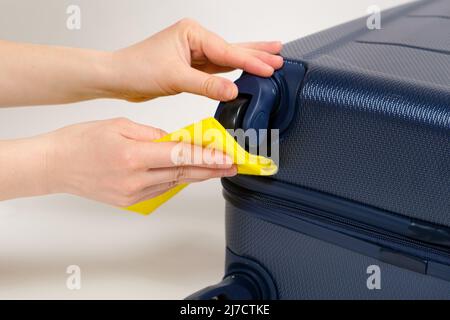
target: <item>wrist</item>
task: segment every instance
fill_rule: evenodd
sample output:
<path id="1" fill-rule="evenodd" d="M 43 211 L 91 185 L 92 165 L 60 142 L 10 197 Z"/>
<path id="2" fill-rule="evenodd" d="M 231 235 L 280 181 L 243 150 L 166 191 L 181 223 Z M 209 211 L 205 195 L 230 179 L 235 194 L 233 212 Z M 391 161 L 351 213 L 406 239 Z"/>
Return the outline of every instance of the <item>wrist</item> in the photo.
<path id="1" fill-rule="evenodd" d="M 47 194 L 62 193 L 63 191 L 61 180 L 61 174 L 58 170 L 57 164 L 58 162 L 57 155 L 58 147 L 56 137 L 56 132 L 51 132 L 40 136 L 36 137 L 40 142 L 36 144 L 42 146 L 41 151 L 39 154 L 41 166 L 40 167 L 41 177 L 40 177 L 42 188 L 42 193 Z"/>
<path id="2" fill-rule="evenodd" d="M 156 98 L 165 95 L 169 94 L 163 90 L 161 82 L 157 80 L 165 79 L 168 75 L 163 73 L 161 67 L 165 63 L 156 64 L 152 64 L 150 54 L 148 54 L 144 60 L 133 48 L 127 48 L 111 52 L 108 61 L 110 73 L 109 79 L 108 88 L 111 98 L 125 100 L 131 102 L 141 102 Z"/>
<path id="3" fill-rule="evenodd" d="M 0 178 L 3 183 L 0 186 L 0 200 L 13 199 L 13 198 L 43 195 L 53 193 L 50 179 L 51 175 L 51 171 L 47 164 L 49 151 L 52 149 L 50 141 L 46 135 L 30 138 L 4 141 L 0 142 L 0 166 L 4 169 L 0 171 Z"/>
<path id="4" fill-rule="evenodd" d="M 30 155 L 29 159 L 28 168 L 30 169 L 29 175 L 34 177 L 32 188 L 34 195 L 42 195 L 62 192 L 58 178 L 60 177 L 56 167 L 57 162 L 55 158 L 57 147 L 55 144 L 54 133 L 52 132 L 30 138 L 25 140 L 24 147 L 28 150 Z"/>
<path id="5" fill-rule="evenodd" d="M 42 174 L 41 179 L 43 190 L 46 194 L 67 193 L 73 193 L 71 182 L 74 182 L 70 178 L 74 161 L 71 157 L 73 142 L 67 138 L 64 132 L 65 127 L 60 129 L 47 133 L 36 138 L 41 140 L 40 144 L 44 147 L 41 154 L 41 164 L 42 162 L 41 170 Z"/>
<path id="6" fill-rule="evenodd" d="M 91 89 L 91 95 L 95 98 L 112 98 L 117 99 L 121 98 L 120 95 L 120 73 L 116 62 L 114 58 L 114 53 L 110 52 L 100 51 L 94 51 L 91 61 L 92 62 L 91 66 L 94 73 L 93 81 Z"/>
<path id="7" fill-rule="evenodd" d="M 126 61 L 123 61 L 120 50 L 115 52 L 97 52 L 93 60 L 94 62 L 95 74 L 97 75 L 97 79 L 94 92 L 95 98 L 106 98 L 126 100 L 130 100 L 130 98 L 133 94 L 131 93 L 130 76 L 133 72 L 125 67 Z"/>

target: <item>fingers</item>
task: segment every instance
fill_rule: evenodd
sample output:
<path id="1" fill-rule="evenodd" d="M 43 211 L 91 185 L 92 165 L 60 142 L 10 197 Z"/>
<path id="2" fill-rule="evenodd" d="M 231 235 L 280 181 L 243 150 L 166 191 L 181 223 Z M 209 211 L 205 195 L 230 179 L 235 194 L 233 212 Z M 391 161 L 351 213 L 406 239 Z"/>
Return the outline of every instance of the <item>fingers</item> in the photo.
<path id="1" fill-rule="evenodd" d="M 278 69 L 282 67 L 283 63 L 283 59 L 281 56 L 270 54 L 266 52 L 258 50 L 252 49 L 246 49 L 249 53 L 250 54 L 258 58 L 258 59 L 271 66 L 275 69 Z"/>
<path id="2" fill-rule="evenodd" d="M 281 56 L 271 54 L 264 51 L 248 48 L 244 48 L 247 52 L 267 64 L 273 67 L 275 70 L 281 68 L 284 62 Z M 196 65 L 194 62 L 192 66 L 198 70 L 211 74 L 216 73 L 220 73 L 229 72 L 235 69 L 231 67 L 221 66 L 208 62 L 209 63 L 204 63 Z"/>
<path id="3" fill-rule="evenodd" d="M 169 190 L 171 189 L 169 188 L 159 191 L 155 192 L 151 189 L 153 188 L 149 188 L 149 190 L 145 191 L 143 191 L 134 197 L 134 200 L 129 204 L 131 205 L 144 201 L 154 198 L 162 194 L 163 194 Z"/>
<path id="4" fill-rule="evenodd" d="M 152 142 L 136 142 L 133 148 L 132 153 L 138 166 L 149 169 L 160 168 L 167 168 L 179 166 L 193 166 L 217 169 L 227 169 L 231 167 L 233 163 L 233 159 L 221 152 L 216 150 L 186 143 L 172 142 L 160 142 L 156 143 Z"/>
<path id="5" fill-rule="evenodd" d="M 192 66 L 196 69 L 205 72 L 209 74 L 224 73 L 229 72 L 235 70 L 235 69 L 230 67 L 218 66 L 212 63 L 207 63 L 205 64 L 196 66 Z"/>
<path id="6" fill-rule="evenodd" d="M 236 85 L 231 81 L 227 79 L 212 75 L 202 71 L 190 68 L 182 73 L 181 76 L 183 83 L 183 91 L 204 96 L 220 101 L 228 101 L 236 98 L 238 94 L 238 90 Z"/>
<path id="7" fill-rule="evenodd" d="M 122 135 L 127 138 L 139 141 L 151 141 L 156 140 L 162 137 L 168 133 L 160 129 L 145 125 L 137 123 L 127 119 L 123 118 L 119 118 L 112 120 L 117 122 L 118 127 L 122 129 L 121 132 Z"/>
<path id="8" fill-rule="evenodd" d="M 234 165 L 231 169 L 213 169 L 193 167 L 181 167 L 158 169 L 150 170 L 139 175 L 136 179 L 138 182 L 134 182 L 133 185 L 138 185 L 142 186 L 141 188 L 129 197 L 125 206 L 131 205 L 157 196 L 162 194 L 180 184 L 187 183 L 191 183 L 204 181 L 208 179 L 234 176 L 238 172 Z"/>
<path id="9" fill-rule="evenodd" d="M 282 46 L 280 42 L 264 42 L 246 43 L 234 45 L 228 43 L 219 36 L 214 33 L 207 30 L 194 21 L 187 19 L 183 19 L 176 25 L 187 42 L 189 47 L 191 61 L 191 65 L 183 70 L 179 70 L 177 74 L 178 91 L 184 91 L 209 97 L 216 100 L 225 101 L 234 99 L 237 95 L 237 88 L 231 81 L 210 75 L 210 73 L 224 72 L 236 69 L 241 69 L 249 73 L 264 77 L 271 77 L 274 71 L 282 66 L 283 62 L 281 56 L 276 56 L 280 51 Z"/>
<path id="10" fill-rule="evenodd" d="M 125 197 L 124 201 L 121 201 L 118 205 L 122 207 L 127 207 L 146 200 L 156 197 L 166 192 L 175 186 L 171 184 L 166 183 L 168 184 L 163 184 L 155 186 L 153 186 L 145 188 Z"/>
<path id="11" fill-rule="evenodd" d="M 215 76 L 208 73 L 209 72 L 213 73 L 223 71 L 230 71 L 230 66 L 234 68 L 240 68 L 252 73 L 262 76 L 271 76 L 275 69 L 280 68 L 283 64 L 283 57 L 272 55 L 268 53 L 251 49 L 232 47 L 228 45 L 228 58 L 223 57 L 225 60 L 218 62 L 220 60 L 212 61 L 216 64 L 207 64 L 202 71 L 197 69 L 187 68 L 184 72 L 180 72 L 183 85 L 183 91 L 204 96 L 221 101 L 228 101 L 236 98 L 238 93 L 237 87 L 234 83 L 227 79 Z M 223 61 L 228 60 L 228 62 Z"/>
<path id="12" fill-rule="evenodd" d="M 211 60 L 217 64 L 225 66 L 228 66 L 244 70 L 244 71 L 263 77 L 270 77 L 273 73 L 275 67 L 261 60 L 257 57 L 249 52 L 249 51 L 239 47 L 238 46 L 228 45 L 224 50 L 219 56 L 221 60 L 214 61 L 212 58 Z"/>
<path id="13" fill-rule="evenodd" d="M 182 183 L 189 183 L 203 181 L 208 179 L 233 176 L 237 174 L 236 166 L 224 169 L 221 168 L 215 169 L 191 166 L 180 166 L 176 167 L 156 169 L 152 169 L 141 175 L 141 179 L 146 186 L 160 184 L 173 184 L 168 187 L 172 187 L 177 184 Z"/>
<path id="14" fill-rule="evenodd" d="M 235 44 L 237 45 L 244 48 L 252 49 L 260 51 L 263 51 L 272 54 L 279 54 L 281 51 L 282 47 L 282 43 L 278 41 L 271 41 L 267 42 L 248 42 Z"/>
<path id="15" fill-rule="evenodd" d="M 264 77 L 268 77 L 272 75 L 275 68 L 252 55 L 243 47 L 236 45 L 231 45 L 215 34 L 203 28 L 201 32 L 193 33 L 192 37 L 195 43 L 201 43 L 200 47 L 203 50 L 203 54 L 212 62 L 217 65 L 241 69 L 253 74 Z"/>

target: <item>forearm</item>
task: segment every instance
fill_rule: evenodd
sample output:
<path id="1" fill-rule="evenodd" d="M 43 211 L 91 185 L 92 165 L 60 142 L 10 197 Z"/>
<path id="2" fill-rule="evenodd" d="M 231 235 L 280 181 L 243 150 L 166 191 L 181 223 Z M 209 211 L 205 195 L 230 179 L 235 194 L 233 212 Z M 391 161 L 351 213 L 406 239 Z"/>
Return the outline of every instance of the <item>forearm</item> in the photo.
<path id="1" fill-rule="evenodd" d="M 49 181 L 52 172 L 49 172 L 47 163 L 50 149 L 50 140 L 48 135 L 42 135 L 32 138 L 4 141 L 0 141 L 0 200 L 31 196 L 42 195 L 50 193 L 51 189 Z"/>
<path id="2" fill-rule="evenodd" d="M 227 79 L 212 74 L 226 72 L 238 68 L 261 77 L 270 77 L 276 69 L 283 65 L 283 58 L 277 55 L 281 49 L 281 42 L 262 42 L 231 45 L 218 36 L 188 18 L 183 20 L 142 41 L 126 48 L 111 52 L 0 41 L 0 107 L 67 103 L 98 98 L 116 98 L 134 102 L 140 102 L 163 96 L 187 92 L 202 95 L 221 101 L 227 101 L 235 98 L 238 93 L 237 86 Z"/>
<path id="3" fill-rule="evenodd" d="M 112 53 L 83 49 L 16 43 L 4 41 L 0 41 L 0 107 L 51 104 L 59 104 L 113 96 L 112 84 L 115 80 L 112 70 Z"/>

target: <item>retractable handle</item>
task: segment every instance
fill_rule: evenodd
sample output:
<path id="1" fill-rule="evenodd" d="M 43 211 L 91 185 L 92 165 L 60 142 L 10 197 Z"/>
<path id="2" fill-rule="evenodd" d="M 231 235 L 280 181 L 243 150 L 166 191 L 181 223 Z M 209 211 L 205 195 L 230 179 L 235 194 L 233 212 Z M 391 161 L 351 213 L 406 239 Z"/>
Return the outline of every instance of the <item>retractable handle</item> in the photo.
<path id="1" fill-rule="evenodd" d="M 227 129 L 244 129 L 242 130 L 254 129 L 258 131 L 261 129 L 268 129 L 271 115 L 273 111 L 277 106 L 279 102 L 281 93 L 279 92 L 278 85 L 270 78 L 262 78 L 245 73 L 235 82 L 239 90 L 238 98 L 232 101 L 220 103 L 215 116 L 218 121 Z"/>
<path id="2" fill-rule="evenodd" d="M 304 65 L 298 62 L 285 61 L 284 66 L 275 72 L 271 78 L 264 78 L 252 75 L 244 72 L 239 79 L 235 82 L 239 91 L 238 97 L 232 101 L 220 103 L 216 112 L 215 117 L 226 129 L 244 129 L 242 130 L 254 129 L 259 133 L 259 129 L 279 129 L 281 133 L 287 130 L 295 114 L 299 90 L 305 73 Z M 262 141 L 263 137 L 259 137 L 258 141 Z"/>

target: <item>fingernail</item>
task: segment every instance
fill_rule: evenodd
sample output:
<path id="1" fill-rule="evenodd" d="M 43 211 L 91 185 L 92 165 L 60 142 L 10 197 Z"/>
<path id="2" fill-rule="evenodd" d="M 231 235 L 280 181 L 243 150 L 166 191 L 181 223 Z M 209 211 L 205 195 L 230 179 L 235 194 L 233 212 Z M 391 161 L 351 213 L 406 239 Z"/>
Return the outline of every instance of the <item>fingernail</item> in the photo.
<path id="1" fill-rule="evenodd" d="M 277 62 L 277 66 L 279 67 L 283 66 L 284 62 L 284 61 L 283 57 L 279 56 L 275 56 L 277 61 L 275 62 Z"/>
<path id="2" fill-rule="evenodd" d="M 272 42 L 281 48 L 283 45 L 281 41 L 274 41 Z"/>
<path id="3" fill-rule="evenodd" d="M 274 68 L 266 64 L 264 64 L 264 69 L 265 69 L 264 71 L 268 73 L 266 74 L 272 75 L 274 72 Z"/>
<path id="4" fill-rule="evenodd" d="M 236 98 L 238 94 L 238 90 L 235 84 L 232 83 L 230 84 L 225 85 L 223 97 L 224 97 L 226 101 L 235 99 Z"/>

